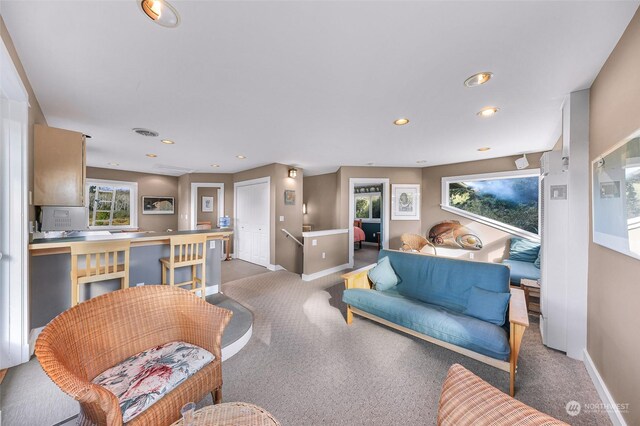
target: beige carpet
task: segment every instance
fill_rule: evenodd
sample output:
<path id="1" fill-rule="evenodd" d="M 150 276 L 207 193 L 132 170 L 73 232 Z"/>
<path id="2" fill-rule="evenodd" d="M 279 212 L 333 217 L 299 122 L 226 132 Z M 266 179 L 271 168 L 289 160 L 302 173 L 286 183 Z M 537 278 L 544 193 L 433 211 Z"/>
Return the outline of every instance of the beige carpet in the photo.
<path id="1" fill-rule="evenodd" d="M 254 334 L 248 346 L 223 364 L 224 401 L 247 401 L 264 407 L 285 425 L 358 425 L 427 425 L 435 423 L 440 389 L 449 365 L 458 362 L 504 391 L 508 391 L 508 374 L 460 355 L 357 317 L 350 327 L 344 322 L 345 308 L 341 301 L 343 287 L 338 274 L 310 282 L 302 282 L 299 276 L 283 271 L 262 274 L 223 285 L 223 291 L 254 312 Z M 520 360 L 517 399 L 574 425 L 610 425 L 608 416 L 603 413 L 582 413 L 575 417 L 568 416 L 564 408 L 568 401 L 575 400 L 584 404 L 600 402 L 583 364 L 542 345 L 537 322 L 532 324 L 526 333 Z"/>

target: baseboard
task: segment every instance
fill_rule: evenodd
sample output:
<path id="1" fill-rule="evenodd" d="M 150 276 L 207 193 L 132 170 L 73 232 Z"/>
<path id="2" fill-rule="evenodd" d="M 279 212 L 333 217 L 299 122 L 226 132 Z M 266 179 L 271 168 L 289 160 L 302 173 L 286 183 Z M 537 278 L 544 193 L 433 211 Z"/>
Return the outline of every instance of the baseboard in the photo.
<path id="1" fill-rule="evenodd" d="M 287 270 L 284 268 L 280 265 L 269 264 L 267 267 L 267 269 L 271 271 L 274 271 Z"/>
<path id="2" fill-rule="evenodd" d="M 340 265 L 335 267 L 310 274 L 302 274 L 302 281 L 310 281 L 332 274 L 343 270 L 351 268 L 348 262 L 347 264 Z"/>
<path id="3" fill-rule="evenodd" d="M 253 326 L 252 324 L 244 335 L 234 342 L 227 346 L 222 348 L 222 359 L 224 362 L 239 352 L 249 341 L 252 335 Z"/>
<path id="4" fill-rule="evenodd" d="M 618 405 L 613 398 L 586 349 L 584 351 L 584 363 L 588 373 L 597 391 L 612 422 L 616 426 L 628 426 L 624 419 Z"/>
<path id="5" fill-rule="evenodd" d="M 29 357 L 33 356 L 33 355 L 35 351 L 35 343 L 39 335 L 43 330 L 45 326 L 37 328 L 31 330 L 29 334 Z"/>

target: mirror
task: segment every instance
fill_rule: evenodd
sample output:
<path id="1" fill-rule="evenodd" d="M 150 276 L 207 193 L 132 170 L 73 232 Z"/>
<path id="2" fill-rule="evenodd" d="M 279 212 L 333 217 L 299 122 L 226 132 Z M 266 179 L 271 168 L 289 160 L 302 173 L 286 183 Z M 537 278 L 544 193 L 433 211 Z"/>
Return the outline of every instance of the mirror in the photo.
<path id="1" fill-rule="evenodd" d="M 640 130 L 618 144 L 614 148 L 593 161 L 592 166 L 593 186 L 592 190 L 593 210 L 593 242 L 599 244 L 635 258 L 640 259 Z"/>

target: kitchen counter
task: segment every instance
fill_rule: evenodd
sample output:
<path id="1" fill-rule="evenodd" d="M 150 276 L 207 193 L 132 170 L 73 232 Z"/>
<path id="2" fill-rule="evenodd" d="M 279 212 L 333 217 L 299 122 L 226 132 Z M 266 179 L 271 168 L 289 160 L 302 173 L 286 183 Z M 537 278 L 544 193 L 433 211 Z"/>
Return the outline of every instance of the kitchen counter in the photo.
<path id="1" fill-rule="evenodd" d="M 71 236 L 72 237 L 36 239 L 28 246 L 32 256 L 36 256 L 52 254 L 70 253 L 70 247 L 75 243 L 81 242 L 96 241 L 131 240 L 131 247 L 146 245 L 164 245 L 169 243 L 169 238 L 173 235 L 206 234 L 208 239 L 218 239 L 227 240 L 233 232 L 231 228 L 216 228 L 218 229 L 204 230 L 174 231 L 170 232 L 119 232 L 108 235 L 101 234 L 95 235 Z"/>
<path id="2" fill-rule="evenodd" d="M 208 237 L 206 267 L 206 295 L 218 293 L 221 283 L 221 263 L 224 258 L 223 251 L 223 242 L 228 241 L 233 232 L 230 228 L 220 229 L 165 232 L 127 232 L 108 234 L 85 235 L 60 238 L 36 239 L 30 245 L 30 316 L 31 328 L 43 327 L 53 318 L 70 307 L 71 299 L 70 273 L 71 269 L 71 247 L 75 244 L 91 241 L 131 240 L 129 279 L 129 286 L 161 284 L 161 267 L 159 259 L 170 255 L 169 238 L 173 235 L 204 234 Z M 120 280 L 113 280 L 85 284 L 81 289 L 80 300 L 85 300 L 120 288 Z M 176 282 L 182 282 L 190 278 L 191 268 L 181 268 L 176 271 Z"/>

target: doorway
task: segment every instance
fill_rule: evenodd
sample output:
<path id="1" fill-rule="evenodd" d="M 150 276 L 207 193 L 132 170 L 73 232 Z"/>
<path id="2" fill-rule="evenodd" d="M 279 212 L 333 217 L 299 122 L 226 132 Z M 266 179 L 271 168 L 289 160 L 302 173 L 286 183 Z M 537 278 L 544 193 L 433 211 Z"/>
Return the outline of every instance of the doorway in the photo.
<path id="1" fill-rule="evenodd" d="M 219 218 L 224 216 L 224 183 L 191 183 L 191 208 L 190 229 L 198 229 L 198 225 L 204 226 L 208 223 L 214 228 L 219 228 Z"/>
<path id="2" fill-rule="evenodd" d="M 28 276 L 27 259 L 28 237 L 27 222 L 28 218 L 27 185 L 28 95 L 4 43 L 0 41 L 0 369 L 4 369 L 29 361 L 28 320 Z"/>
<path id="3" fill-rule="evenodd" d="M 354 268 L 356 240 L 364 237 L 363 245 L 368 251 L 373 246 L 377 250 L 379 237 L 380 248 L 388 248 L 390 208 L 389 178 L 349 178 L 349 242 L 350 240 L 349 251 L 350 266 Z M 356 232 L 362 236 L 356 239 Z M 362 245 L 357 241 L 358 247 Z M 360 228 L 360 231 L 355 228 Z"/>
<path id="4" fill-rule="evenodd" d="M 234 242 L 236 257 L 242 260 L 266 267 L 270 264 L 271 233 L 270 220 L 270 177 L 234 183 L 234 221 L 235 225 Z"/>

